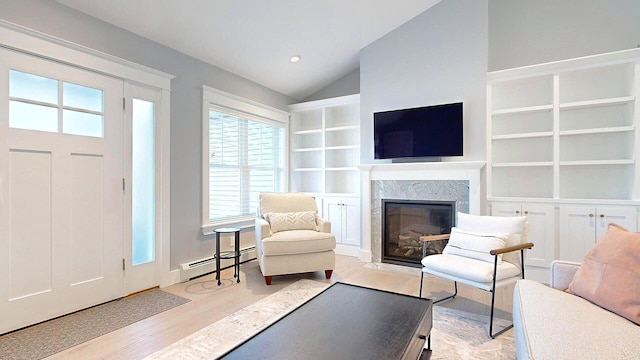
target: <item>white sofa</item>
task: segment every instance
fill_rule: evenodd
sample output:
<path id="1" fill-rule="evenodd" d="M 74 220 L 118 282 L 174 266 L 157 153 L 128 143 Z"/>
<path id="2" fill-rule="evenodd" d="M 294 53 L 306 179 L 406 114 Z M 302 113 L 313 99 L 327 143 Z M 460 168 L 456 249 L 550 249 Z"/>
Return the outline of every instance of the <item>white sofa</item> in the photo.
<path id="1" fill-rule="evenodd" d="M 550 286 L 529 280 L 521 280 L 517 282 L 514 292 L 513 316 L 517 354 L 517 359 L 553 360 L 570 359 L 640 359 L 640 326 L 614 313 L 604 309 L 582 298 L 563 291 L 568 287 L 581 263 L 561 261 L 554 261 L 551 266 Z"/>
<path id="2" fill-rule="evenodd" d="M 320 271 L 324 271 L 326 279 L 330 279 L 335 266 L 335 253 L 336 241 L 335 237 L 331 232 L 331 223 L 317 215 L 317 204 L 314 196 L 302 193 L 260 193 L 258 215 L 255 220 L 256 247 L 258 262 L 266 284 L 271 285 L 273 275 L 280 275 Z M 309 220 L 309 213 L 313 214 Z"/>

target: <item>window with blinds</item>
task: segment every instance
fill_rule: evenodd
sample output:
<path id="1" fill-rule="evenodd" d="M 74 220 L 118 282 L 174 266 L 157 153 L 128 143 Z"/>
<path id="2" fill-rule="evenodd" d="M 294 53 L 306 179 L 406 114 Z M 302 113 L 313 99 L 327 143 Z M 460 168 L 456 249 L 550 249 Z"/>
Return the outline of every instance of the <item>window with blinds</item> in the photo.
<path id="1" fill-rule="evenodd" d="M 284 126 L 276 126 L 273 121 L 262 121 L 211 107 L 209 111 L 209 149 L 208 154 L 209 222 L 217 222 L 255 216 L 259 192 L 275 192 L 284 190 L 285 151 Z"/>

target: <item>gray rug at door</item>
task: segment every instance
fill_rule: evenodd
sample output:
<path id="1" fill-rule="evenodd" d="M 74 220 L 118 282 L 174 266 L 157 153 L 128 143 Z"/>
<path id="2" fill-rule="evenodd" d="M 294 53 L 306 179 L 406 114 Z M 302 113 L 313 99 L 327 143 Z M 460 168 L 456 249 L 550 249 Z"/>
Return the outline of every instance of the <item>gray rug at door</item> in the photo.
<path id="1" fill-rule="evenodd" d="M 41 359 L 64 350 L 170 309 L 190 301 L 191 300 L 157 289 L 153 289 L 142 293 L 116 300 L 80 311 L 4 335 L 0 336 L 0 359 L 6 360 Z"/>

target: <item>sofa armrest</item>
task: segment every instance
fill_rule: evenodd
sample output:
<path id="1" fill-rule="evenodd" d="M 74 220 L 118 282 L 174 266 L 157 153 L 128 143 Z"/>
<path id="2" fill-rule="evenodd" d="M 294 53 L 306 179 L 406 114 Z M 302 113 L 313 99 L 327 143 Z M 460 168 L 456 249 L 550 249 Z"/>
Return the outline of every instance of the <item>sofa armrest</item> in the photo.
<path id="1" fill-rule="evenodd" d="M 550 283 L 549 285 L 553 288 L 561 290 L 566 290 L 569 286 L 575 274 L 579 268 L 581 264 L 577 262 L 556 260 L 551 263 L 550 279 Z"/>
<path id="2" fill-rule="evenodd" d="M 329 220 L 318 217 L 317 219 L 318 227 L 319 231 L 322 232 L 327 233 L 331 233 L 331 223 Z"/>
<path id="3" fill-rule="evenodd" d="M 260 217 L 256 217 L 255 220 L 255 227 L 254 231 L 255 231 L 256 240 L 260 239 L 261 240 L 266 238 L 270 236 L 270 226 L 269 224 L 264 218 Z"/>

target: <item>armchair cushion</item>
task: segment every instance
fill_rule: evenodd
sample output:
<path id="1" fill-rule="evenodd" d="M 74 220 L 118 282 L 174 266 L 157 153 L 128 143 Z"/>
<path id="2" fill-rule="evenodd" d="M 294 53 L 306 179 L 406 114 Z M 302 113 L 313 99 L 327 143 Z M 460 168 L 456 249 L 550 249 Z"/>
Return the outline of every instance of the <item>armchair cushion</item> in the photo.
<path id="1" fill-rule="evenodd" d="M 264 214 L 264 218 L 270 223 L 271 233 L 276 233 L 281 231 L 298 230 L 317 230 L 316 213 L 315 211 L 306 211 L 302 212 L 288 212 L 282 213 L 272 212 Z"/>
<path id="2" fill-rule="evenodd" d="M 527 237 L 528 229 L 526 221 L 526 217 L 509 217 L 487 216 L 472 215 L 459 212 L 457 214 L 457 228 L 471 232 L 490 234 L 509 234 L 506 243 L 506 247 L 517 245 L 527 242 Z M 515 252 L 503 254 L 503 260 L 510 262 L 519 266 L 520 265 L 519 254 Z"/>
<path id="3" fill-rule="evenodd" d="M 296 230 L 292 231 L 282 231 L 274 234 L 267 238 L 263 239 L 262 244 L 262 248 L 263 254 L 268 256 L 313 253 L 333 250 L 336 246 L 335 236 L 330 233 L 319 232 L 312 230 Z"/>
<path id="4" fill-rule="evenodd" d="M 640 325 L 640 267 L 640 233 L 631 232 L 615 224 L 610 224 L 606 233 L 589 252 L 574 277 L 567 291 L 586 299 L 606 309 L 624 317 L 635 323 Z"/>
<path id="5" fill-rule="evenodd" d="M 443 251 L 443 254 L 448 254 L 461 256 L 480 260 L 492 263 L 494 262 L 494 256 L 489 253 L 494 249 L 500 249 L 506 247 L 508 234 L 486 234 L 469 232 L 453 227 L 448 242 Z M 502 263 L 502 255 L 498 255 L 498 263 Z"/>
<path id="6" fill-rule="evenodd" d="M 489 283 L 493 280 L 494 264 L 487 262 L 459 256 L 447 254 L 429 255 L 422 260 L 422 264 L 428 272 L 434 271 L 440 274 L 445 274 L 462 279 L 467 279 L 475 282 L 484 283 Z M 496 282 L 510 277 L 518 276 L 520 272 L 519 268 L 508 262 L 503 262 L 497 267 Z"/>

